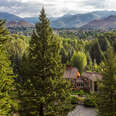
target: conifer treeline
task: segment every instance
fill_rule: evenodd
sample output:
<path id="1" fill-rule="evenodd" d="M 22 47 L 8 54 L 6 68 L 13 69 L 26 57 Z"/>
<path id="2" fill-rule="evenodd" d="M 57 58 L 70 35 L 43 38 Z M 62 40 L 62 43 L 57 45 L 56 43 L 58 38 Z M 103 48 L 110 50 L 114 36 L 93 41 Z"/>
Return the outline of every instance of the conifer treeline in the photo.
<path id="1" fill-rule="evenodd" d="M 96 39 L 88 41 L 79 40 L 75 39 L 64 39 L 57 36 L 53 34 L 53 30 L 51 29 L 49 21 L 46 16 L 44 9 L 42 9 L 41 14 L 39 18 L 39 22 L 36 24 L 32 34 L 31 39 L 20 35 L 10 35 L 8 31 L 5 27 L 5 22 L 0 19 L 0 115 L 7 116 L 5 115 L 11 116 L 16 114 L 20 116 L 66 116 L 72 108 L 71 101 L 71 84 L 63 79 L 65 66 L 63 65 L 66 64 L 76 66 L 78 67 L 82 74 L 84 70 L 95 71 L 102 72 L 103 80 L 99 84 L 99 91 L 96 95 L 96 106 L 98 110 L 98 116 L 115 116 L 116 112 L 115 106 L 116 106 L 115 100 L 116 96 L 116 87 L 115 89 L 116 83 L 116 58 L 115 54 L 116 50 L 116 33 L 105 33 L 101 35 Z"/>

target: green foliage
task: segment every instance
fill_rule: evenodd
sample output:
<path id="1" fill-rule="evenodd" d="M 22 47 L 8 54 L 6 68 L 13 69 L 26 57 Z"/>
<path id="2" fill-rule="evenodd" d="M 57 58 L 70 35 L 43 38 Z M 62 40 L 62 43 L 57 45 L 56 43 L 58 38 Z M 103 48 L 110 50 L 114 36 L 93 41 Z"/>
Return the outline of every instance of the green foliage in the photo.
<path id="1" fill-rule="evenodd" d="M 46 17 L 44 9 L 42 9 L 40 17 L 40 22 L 37 23 L 34 31 L 32 35 L 32 38 L 30 42 L 29 56 L 27 56 L 27 60 L 24 56 L 24 61 L 21 66 L 22 66 L 23 70 L 21 70 L 22 85 L 20 83 L 18 87 L 20 91 L 20 96 L 19 98 L 21 102 L 20 103 L 20 115 L 27 115 L 32 116 L 30 115 L 49 116 L 47 115 L 54 116 L 62 116 L 67 115 L 68 111 L 69 113 L 70 108 L 66 109 L 67 105 L 71 105 L 70 92 L 70 87 L 68 82 L 63 79 L 64 70 L 64 66 L 61 63 L 61 59 L 59 54 L 60 52 L 61 42 L 59 38 L 54 35 L 51 28 L 50 28 L 48 19 Z M 23 65 L 26 64 L 27 66 Z"/>
<path id="2" fill-rule="evenodd" d="M 60 54 L 62 59 L 62 63 L 65 64 L 69 64 L 67 65 L 71 64 L 71 59 L 75 51 L 84 51 L 85 50 L 85 46 L 86 42 L 81 40 L 79 40 L 68 38 L 61 38 L 62 42 L 61 51 L 60 49 Z"/>
<path id="3" fill-rule="evenodd" d="M 89 48 L 88 48 L 90 56 L 92 60 L 93 63 L 95 59 L 98 65 L 103 59 L 103 54 L 100 46 L 97 40 L 98 39 L 92 41 L 88 44 Z"/>
<path id="4" fill-rule="evenodd" d="M 7 57 L 5 52 L 4 51 L 0 49 L 0 115 L 4 115 L 8 114 L 10 115 L 14 110 L 14 113 L 17 108 L 18 107 L 16 103 L 16 102 L 15 98 L 14 100 L 16 92 L 13 91 L 14 87 L 15 87 L 14 85 L 14 81 L 13 79 L 14 77 L 12 69 L 10 66 L 10 62 Z"/>
<path id="5" fill-rule="evenodd" d="M 85 94 L 83 90 L 80 90 L 80 96 L 83 96 Z"/>
<path id="6" fill-rule="evenodd" d="M 8 27 L 8 30 L 11 32 L 9 33 L 21 35 L 30 36 L 32 33 L 32 29 L 33 31 L 34 27 L 21 27 L 23 26 L 19 27 L 14 27 L 16 26 L 12 27 Z"/>
<path id="7" fill-rule="evenodd" d="M 96 106 L 95 99 L 95 95 L 93 94 L 87 94 L 85 99 L 84 100 L 84 106 L 89 107 L 95 107 Z"/>
<path id="8" fill-rule="evenodd" d="M 9 38 L 5 44 L 4 49 L 5 47 L 5 49 L 9 55 L 10 56 L 11 64 L 13 68 L 13 70 L 16 76 L 18 74 L 19 68 L 20 65 L 22 61 L 22 56 L 23 58 L 24 54 L 26 54 L 29 47 L 29 42 L 27 38 L 27 37 L 20 35 L 18 35 L 14 34 L 8 37 Z"/>
<path id="9" fill-rule="evenodd" d="M 5 21 L 4 21 L 0 19 L 0 44 L 3 44 L 7 39 L 7 37 L 6 37 L 9 33 L 5 26 Z"/>
<path id="10" fill-rule="evenodd" d="M 76 90 L 74 91 L 72 91 L 72 95 L 77 95 L 82 96 L 86 94 L 83 90 L 77 90 L 79 91 Z"/>
<path id="11" fill-rule="evenodd" d="M 77 97 L 73 96 L 71 98 L 71 103 L 74 104 L 78 104 L 78 100 Z"/>
<path id="12" fill-rule="evenodd" d="M 73 66 L 78 68 L 79 72 L 82 74 L 87 64 L 87 60 L 86 56 L 84 52 L 79 52 L 77 53 L 75 52 L 71 60 Z"/>
<path id="13" fill-rule="evenodd" d="M 62 39 L 62 46 L 60 52 L 61 58 L 63 59 L 61 59 L 63 64 L 71 63 L 70 62 L 71 58 L 73 54 L 76 47 L 77 41 L 75 40 L 66 39 Z"/>
<path id="14" fill-rule="evenodd" d="M 24 54 L 29 45 L 28 46 L 28 41 L 25 39 L 28 39 L 24 36 L 16 35 L 13 35 L 9 36 L 9 38 L 5 45 L 5 48 L 10 55 L 16 57 L 17 56 L 18 57 L 22 57 Z"/>
<path id="15" fill-rule="evenodd" d="M 100 72 L 103 64 L 103 63 L 102 61 L 99 65 L 95 62 L 97 61 L 95 59 L 94 62 L 89 62 L 88 69 L 88 71 L 96 72 Z"/>
<path id="16" fill-rule="evenodd" d="M 7 115 L 11 116 L 13 112 L 15 112 L 18 107 L 18 106 L 16 102 L 15 96 L 16 92 L 14 90 L 15 88 L 14 83 L 14 79 L 15 75 L 14 77 L 12 69 L 10 66 L 11 64 L 8 58 L 8 54 L 7 56 L 5 49 L 4 51 L 4 45 L 7 39 L 8 33 L 7 29 L 4 27 L 5 23 L 4 21 L 0 20 L 0 115 Z"/>
<path id="17" fill-rule="evenodd" d="M 86 30 L 88 31 L 84 30 L 72 29 L 71 30 L 65 29 L 60 29 L 62 30 L 57 30 L 60 36 L 65 38 L 78 39 L 87 40 L 91 40 L 97 37 L 99 34 L 103 33 L 105 32 L 93 30 Z"/>
<path id="18" fill-rule="evenodd" d="M 115 54 L 112 49 L 113 48 L 109 48 L 107 51 L 106 58 L 105 57 L 105 62 L 102 72 L 103 78 L 99 83 L 99 91 L 96 96 L 96 102 L 98 111 L 98 115 L 101 116 L 115 116 L 116 114 L 116 98 L 115 100 L 116 96 L 116 58 Z"/>
<path id="19" fill-rule="evenodd" d="M 73 89 L 72 94 L 72 95 L 76 95 L 80 94 L 80 91 L 75 91 L 77 90 L 74 91 Z"/>
<path id="20" fill-rule="evenodd" d="M 96 101 L 100 116 L 115 116 L 115 99 L 116 95 L 115 88 L 115 68 L 116 62 L 115 58 L 116 48 L 116 32 L 110 32 L 106 33 L 102 31 L 98 31 L 68 30 L 59 30 L 58 32 L 60 36 L 64 37 L 64 38 L 54 35 L 52 29 L 50 28 L 48 19 L 46 17 L 44 10 L 42 10 L 40 17 L 40 22 L 37 23 L 32 35 L 32 37 L 28 37 L 28 35 L 31 35 L 33 28 L 9 28 L 12 33 L 17 33 L 21 35 L 14 34 L 10 35 L 8 31 L 5 27 L 5 21 L 0 20 L 0 88 L 0 115 L 12 115 L 12 113 L 18 111 L 21 116 L 44 116 L 66 116 L 68 112 L 73 108 L 71 103 L 75 103 L 79 100 L 76 98 L 70 97 L 70 84 L 62 78 L 64 73 L 64 66 L 61 64 L 72 64 L 73 66 L 78 68 L 81 74 L 86 68 L 88 71 L 103 72 L 103 81 L 100 82 L 99 87 L 99 93 L 97 94 Z M 93 97 L 89 96 L 84 101 L 86 106 L 94 106 L 94 102 Z M 75 95 L 86 95 L 82 90 L 77 92 L 73 91 L 72 94 Z M 109 47 L 113 48 L 115 53 L 111 53 L 112 50 L 108 50 L 108 52 L 106 52 Z M 17 77 L 17 78 L 13 75 L 13 71 Z M 80 101 L 83 100 L 80 96 Z M 22 34 L 26 35 L 27 37 L 23 36 Z M 108 59 L 110 60 L 106 60 L 105 57 Z M 30 46 L 28 45 L 30 41 Z M 105 58 L 105 63 L 103 62 Z M 19 103 L 19 106 L 16 104 Z M 9 58 L 11 61 L 10 63 Z"/>

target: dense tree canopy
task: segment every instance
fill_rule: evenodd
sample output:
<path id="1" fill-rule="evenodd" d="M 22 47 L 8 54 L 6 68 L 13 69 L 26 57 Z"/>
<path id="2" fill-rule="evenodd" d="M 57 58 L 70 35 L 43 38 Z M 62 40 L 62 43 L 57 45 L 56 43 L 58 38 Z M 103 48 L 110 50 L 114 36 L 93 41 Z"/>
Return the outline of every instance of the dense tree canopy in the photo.
<path id="1" fill-rule="evenodd" d="M 5 26 L 5 21 L 0 20 L 0 115 L 7 116 L 5 115 L 12 116 L 15 112 L 21 116 L 66 116 L 72 107 L 72 104 L 70 104 L 70 100 L 71 84 L 63 78 L 65 69 L 66 71 L 67 66 L 71 65 L 78 68 L 79 72 L 82 74 L 84 71 L 97 72 L 101 73 L 103 76 L 103 80 L 99 82 L 99 90 L 96 97 L 96 103 L 99 116 L 115 116 L 116 112 L 115 108 L 116 108 L 116 72 L 116 31 L 111 29 L 109 33 L 103 30 L 88 30 L 70 29 L 72 30 L 63 29 L 55 30 L 59 35 L 54 34 L 54 30 L 51 29 L 49 21 L 43 8 L 40 14 L 39 21 L 34 27 L 26 28 L 28 27 L 8 27 L 11 33 L 10 34 Z M 113 49 L 109 49 L 110 46 Z"/>

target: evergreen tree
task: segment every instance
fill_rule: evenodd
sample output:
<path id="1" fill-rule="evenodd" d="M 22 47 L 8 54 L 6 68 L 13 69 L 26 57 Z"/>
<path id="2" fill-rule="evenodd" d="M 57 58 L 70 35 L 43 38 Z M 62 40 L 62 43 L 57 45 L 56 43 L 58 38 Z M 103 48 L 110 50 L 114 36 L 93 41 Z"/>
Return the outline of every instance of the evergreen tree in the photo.
<path id="1" fill-rule="evenodd" d="M 107 54 L 105 61 L 105 63 L 102 74 L 103 74 L 103 78 L 99 84 L 99 91 L 96 97 L 96 101 L 98 112 L 98 116 L 115 116 L 116 114 L 116 58 L 115 54 L 114 54 L 112 49 L 110 49 L 112 48 L 108 49 Z"/>
<path id="2" fill-rule="evenodd" d="M 67 111 L 67 103 L 70 107 L 70 88 L 68 82 L 63 79 L 64 70 L 64 66 L 61 64 L 60 51 L 60 43 L 61 45 L 59 38 L 55 37 L 49 25 L 49 22 L 46 16 L 44 9 L 42 9 L 41 14 L 39 20 L 41 21 L 37 23 L 34 31 L 32 35 L 32 38 L 30 44 L 29 59 L 25 60 L 24 64 L 28 64 L 24 69 L 24 65 L 23 66 L 24 70 L 23 71 L 22 73 L 23 77 L 23 85 L 20 87 L 23 88 L 20 93 L 20 98 L 21 104 L 20 102 L 21 107 L 20 112 L 21 116 L 23 115 L 27 115 L 32 116 L 30 115 L 43 116 L 66 116 L 68 112 Z"/>
<path id="3" fill-rule="evenodd" d="M 90 49 L 89 52 L 92 59 L 92 61 L 93 63 L 95 59 L 98 65 L 101 61 L 102 61 L 104 57 L 103 58 L 103 53 L 97 39 L 96 39 L 91 42 L 93 43 L 90 43 L 89 47 L 90 45 Z"/>
<path id="4" fill-rule="evenodd" d="M 7 38 L 6 36 L 8 35 L 8 31 L 5 27 L 4 24 L 5 26 L 5 22 L 1 20 L 0 21 L 0 115 L 11 115 L 15 109 L 17 105 L 15 101 L 14 99 L 13 101 L 14 96 L 13 91 L 14 88 L 13 83 L 14 82 L 13 79 L 14 77 L 12 69 L 10 66 L 10 62 L 8 58 L 8 56 L 5 51 L 4 48 L 4 43 L 6 42 Z"/>

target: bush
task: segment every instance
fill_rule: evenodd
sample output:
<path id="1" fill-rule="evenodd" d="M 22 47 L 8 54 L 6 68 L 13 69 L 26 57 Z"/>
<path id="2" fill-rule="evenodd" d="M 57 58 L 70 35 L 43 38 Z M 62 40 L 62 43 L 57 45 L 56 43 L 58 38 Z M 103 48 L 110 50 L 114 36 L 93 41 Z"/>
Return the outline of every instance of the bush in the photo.
<path id="1" fill-rule="evenodd" d="M 95 102 L 93 98 L 92 97 L 88 97 L 86 98 L 85 98 L 84 102 L 84 106 L 89 107 L 95 107 Z"/>
<path id="2" fill-rule="evenodd" d="M 72 93 L 72 95 L 78 95 L 79 93 L 79 91 L 73 90 Z"/>
<path id="3" fill-rule="evenodd" d="M 77 99 L 79 102 L 83 102 L 84 100 L 85 99 L 81 97 L 77 97 Z"/>
<path id="4" fill-rule="evenodd" d="M 72 91 L 72 95 L 78 95 L 82 96 L 86 94 L 83 90 L 79 90 L 77 91 Z"/>
<path id="5" fill-rule="evenodd" d="M 85 95 L 84 91 L 82 90 L 81 89 L 78 95 L 82 96 Z"/>
<path id="6" fill-rule="evenodd" d="M 73 104 L 78 104 L 78 100 L 77 97 L 73 96 L 72 95 L 71 102 Z"/>

